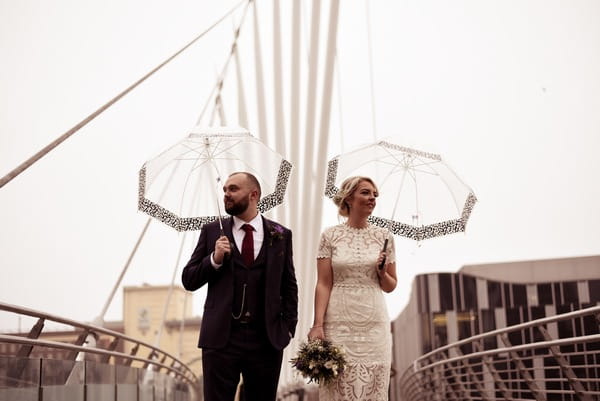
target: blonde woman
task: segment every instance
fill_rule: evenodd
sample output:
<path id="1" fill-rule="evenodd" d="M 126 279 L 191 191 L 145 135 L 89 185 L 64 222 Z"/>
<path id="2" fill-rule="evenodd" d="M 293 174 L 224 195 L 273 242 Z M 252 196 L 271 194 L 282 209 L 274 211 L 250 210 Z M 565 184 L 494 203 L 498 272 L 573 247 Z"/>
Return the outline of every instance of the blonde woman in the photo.
<path id="1" fill-rule="evenodd" d="M 347 362 L 346 370 L 332 386 L 320 386 L 319 401 L 341 400 L 346 401 L 377 401 L 388 400 L 391 359 L 391 336 L 389 319 L 383 293 L 393 291 L 397 284 L 393 236 L 385 229 L 371 225 L 367 220 L 375 208 L 378 191 L 374 182 L 369 177 L 350 177 L 344 181 L 334 201 L 338 208 L 338 214 L 347 218 L 344 223 L 326 229 L 321 235 L 317 258 L 318 279 L 315 290 L 314 323 L 308 334 L 309 338 L 327 339 L 344 348 Z M 382 252 L 385 238 L 389 238 L 387 252 Z M 385 259 L 383 267 L 379 267 Z"/>

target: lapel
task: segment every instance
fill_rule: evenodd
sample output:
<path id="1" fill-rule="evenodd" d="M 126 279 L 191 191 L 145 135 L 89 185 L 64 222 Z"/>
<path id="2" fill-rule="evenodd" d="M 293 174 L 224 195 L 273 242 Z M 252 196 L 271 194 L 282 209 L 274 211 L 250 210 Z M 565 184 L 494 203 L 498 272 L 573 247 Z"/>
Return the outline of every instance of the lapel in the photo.
<path id="1" fill-rule="evenodd" d="M 279 224 L 273 221 L 267 219 L 263 217 L 264 238 L 263 243 L 263 248 L 265 255 L 267 259 L 267 263 L 279 263 L 279 259 L 283 258 L 283 250 L 282 248 L 285 242 L 283 238 L 281 233 L 277 232 L 275 227 L 279 227 Z M 279 235 L 276 237 L 272 234 Z"/>
<path id="2" fill-rule="evenodd" d="M 283 248 L 284 240 L 273 237 L 272 233 L 278 224 L 263 217 L 264 236 L 263 247 L 261 251 L 265 255 L 266 277 L 265 289 L 267 293 L 274 292 L 274 296 L 279 293 L 280 284 L 278 280 L 280 279 L 284 263 Z"/>

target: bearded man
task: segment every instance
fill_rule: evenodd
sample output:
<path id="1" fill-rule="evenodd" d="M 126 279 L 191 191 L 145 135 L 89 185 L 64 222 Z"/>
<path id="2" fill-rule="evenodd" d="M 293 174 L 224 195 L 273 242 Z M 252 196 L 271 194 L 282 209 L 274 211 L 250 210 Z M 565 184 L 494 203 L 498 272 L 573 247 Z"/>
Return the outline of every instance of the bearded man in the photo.
<path id="1" fill-rule="evenodd" d="M 198 243 L 189 261 L 183 270 L 182 283 L 187 290 L 194 291 L 207 284 L 208 288 L 201 325 L 199 343 L 202 353 L 204 399 L 212 401 L 233 401 L 241 374 L 243 378 L 245 400 L 275 401 L 284 348 L 294 335 L 297 322 L 298 290 L 292 256 L 292 234 L 290 230 L 258 213 L 257 207 L 261 194 L 260 184 L 254 175 L 246 172 L 238 172 L 230 175 L 223 186 L 225 211 L 232 217 L 222 220 L 222 232 L 218 222 L 209 223 L 202 227 Z"/>

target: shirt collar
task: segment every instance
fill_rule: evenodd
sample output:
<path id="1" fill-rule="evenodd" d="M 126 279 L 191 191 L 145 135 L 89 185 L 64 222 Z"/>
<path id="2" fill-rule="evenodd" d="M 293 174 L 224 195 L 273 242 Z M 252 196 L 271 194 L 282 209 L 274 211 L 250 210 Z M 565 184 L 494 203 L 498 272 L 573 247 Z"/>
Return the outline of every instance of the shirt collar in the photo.
<path id="1" fill-rule="evenodd" d="M 245 224 L 249 224 L 253 227 L 255 232 L 261 232 L 262 230 L 262 217 L 260 213 L 257 213 L 257 214 L 251 221 L 247 222 L 241 219 L 236 216 L 233 216 L 233 227 L 235 230 L 239 230 L 243 229 L 241 227 Z"/>

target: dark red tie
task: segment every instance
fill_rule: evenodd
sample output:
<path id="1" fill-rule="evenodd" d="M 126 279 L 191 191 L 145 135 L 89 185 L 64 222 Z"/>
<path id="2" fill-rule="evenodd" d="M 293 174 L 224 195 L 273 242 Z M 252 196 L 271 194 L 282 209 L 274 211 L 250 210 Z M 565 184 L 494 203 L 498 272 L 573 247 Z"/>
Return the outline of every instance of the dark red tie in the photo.
<path id="1" fill-rule="evenodd" d="M 253 227 L 249 224 L 244 224 L 241 228 L 245 231 L 245 235 L 242 242 L 242 248 L 241 252 L 242 258 L 246 266 L 250 267 L 254 260 L 253 233 Z"/>

